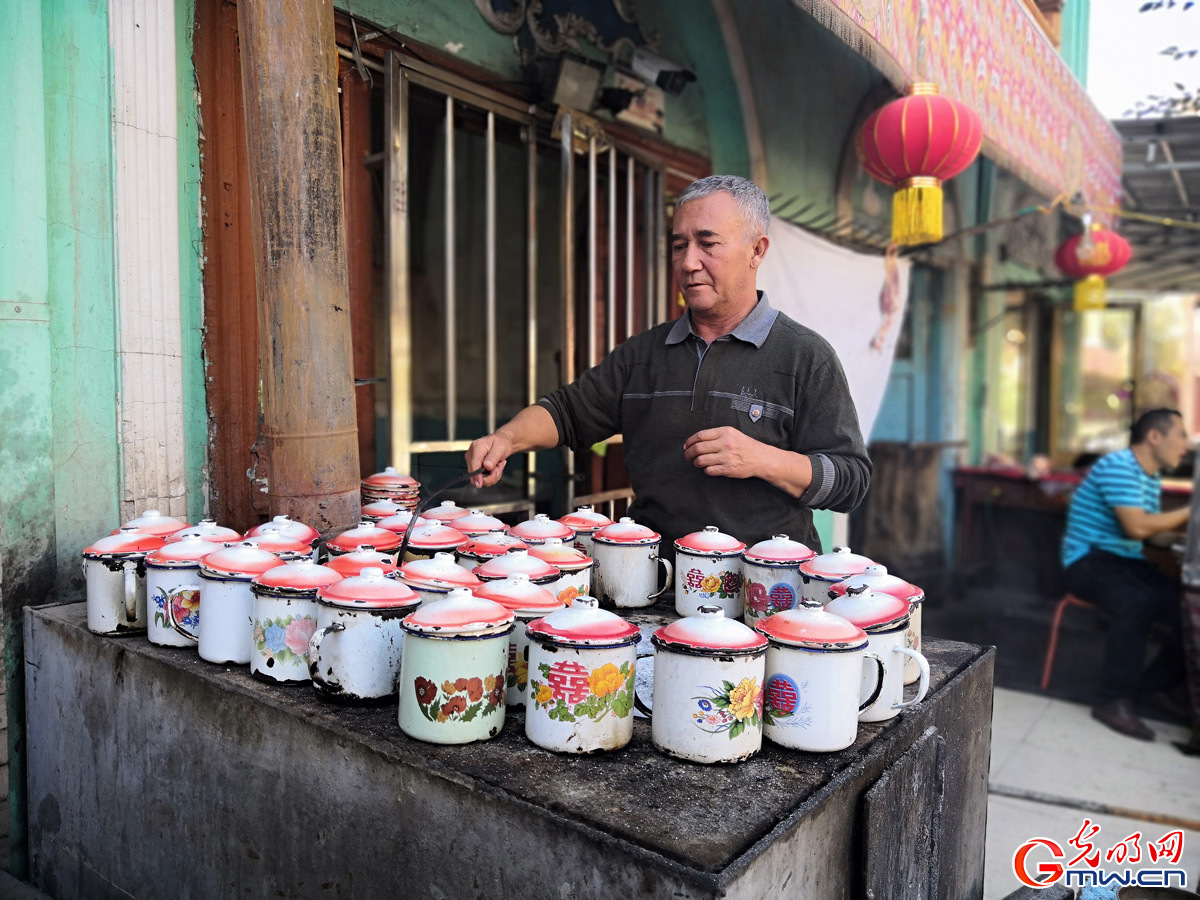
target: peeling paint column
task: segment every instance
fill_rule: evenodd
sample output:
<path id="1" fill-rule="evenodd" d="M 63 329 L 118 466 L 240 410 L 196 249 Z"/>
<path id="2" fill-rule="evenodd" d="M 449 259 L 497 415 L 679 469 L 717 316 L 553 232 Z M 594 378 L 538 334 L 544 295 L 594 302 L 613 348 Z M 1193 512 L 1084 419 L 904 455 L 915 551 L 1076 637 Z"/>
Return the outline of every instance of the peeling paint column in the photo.
<path id="1" fill-rule="evenodd" d="M 24 681 L 22 607 L 53 597 L 55 577 L 54 481 L 52 468 L 51 353 L 47 274 L 45 125 L 43 105 L 41 8 L 37 3 L 0 4 L 0 82 L 11 87 L 0 94 L 0 196 L 0 580 L 0 619 L 3 631 L 5 703 L 7 717 L 5 759 L 9 821 L 0 823 L 0 832 L 11 837 L 11 869 L 20 876 L 28 871 L 25 836 Z"/>
<path id="2" fill-rule="evenodd" d="M 269 461 L 269 507 L 272 514 L 287 513 L 322 531 L 352 525 L 359 517 L 359 469 L 352 361 L 333 3 L 329 0 L 297 0 L 282 7 L 266 0 L 246 0 L 237 5 L 250 176 L 259 323 L 263 434 Z"/>

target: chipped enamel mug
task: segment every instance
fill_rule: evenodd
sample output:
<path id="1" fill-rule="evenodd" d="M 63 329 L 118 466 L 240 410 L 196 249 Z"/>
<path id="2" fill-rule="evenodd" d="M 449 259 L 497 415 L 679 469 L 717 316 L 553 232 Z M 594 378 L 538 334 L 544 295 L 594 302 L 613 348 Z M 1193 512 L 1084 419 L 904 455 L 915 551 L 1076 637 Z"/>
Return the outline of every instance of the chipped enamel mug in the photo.
<path id="1" fill-rule="evenodd" d="M 475 590 L 476 595 L 501 604 L 513 612 L 517 623 L 510 637 L 508 667 L 506 677 L 506 700 L 509 705 L 524 707 L 528 681 L 529 642 L 525 626 L 530 622 L 551 612 L 564 608 L 565 604 L 555 598 L 554 593 L 546 588 L 532 583 L 527 574 L 516 572 L 501 580 L 487 582 Z"/>
<path id="2" fill-rule="evenodd" d="M 269 569 L 251 580 L 251 589 L 254 595 L 254 617 L 250 664 L 251 675 L 262 680 L 279 683 L 311 681 L 307 653 L 310 640 L 317 627 L 318 606 L 316 601 L 317 589 L 341 580 L 342 575 L 307 558 Z"/>
<path id="3" fill-rule="evenodd" d="M 147 637 L 150 642 L 160 646 L 181 647 L 194 647 L 199 639 L 201 587 L 199 580 L 199 568 L 201 559 L 220 549 L 220 545 L 204 539 L 198 535 L 191 535 L 179 540 L 173 540 L 146 556 L 146 580 L 148 623 Z"/>
<path id="4" fill-rule="evenodd" d="M 597 512 L 589 505 L 578 506 L 574 512 L 561 517 L 557 521 L 573 530 L 577 534 L 572 546 L 586 555 L 592 556 L 593 545 L 592 538 L 595 532 L 601 528 L 613 524 L 613 520 L 606 516 Z"/>
<path id="5" fill-rule="evenodd" d="M 139 633 L 146 630 L 146 575 L 145 560 L 148 554 L 166 545 L 163 538 L 140 530 L 130 524 L 84 548 L 82 555 L 86 584 L 87 622 L 89 630 L 96 634 L 112 636 Z"/>
<path id="6" fill-rule="evenodd" d="M 593 592 L 599 599 L 618 608 L 640 608 L 650 606 L 671 586 L 673 569 L 671 563 L 658 554 L 662 535 L 623 516 L 618 522 L 601 528 L 593 534 Z M 661 587 L 657 586 L 658 567 L 660 563 L 665 570 L 665 577 Z"/>
<path id="7" fill-rule="evenodd" d="M 799 605 L 803 596 L 803 584 L 800 572 L 800 565 L 815 556 L 815 552 L 804 544 L 790 539 L 787 534 L 778 534 L 747 549 L 743 555 L 743 594 L 744 606 L 743 619 L 746 624 L 752 626 L 760 619 Z"/>
<path id="8" fill-rule="evenodd" d="M 873 560 L 859 554 L 855 554 L 847 547 L 836 547 L 830 552 L 815 556 L 800 565 L 804 603 L 813 606 L 824 606 L 829 600 L 828 591 L 833 584 L 852 576 L 860 574 L 869 566 L 874 564 Z"/>
<path id="9" fill-rule="evenodd" d="M 198 574 L 205 603 L 205 608 L 198 635 L 198 653 L 202 659 L 215 664 L 231 663 L 244 665 L 250 663 L 254 615 L 254 601 L 251 585 L 253 578 L 272 568 L 284 565 L 283 560 L 249 540 L 214 551 L 201 560 Z"/>
<path id="10" fill-rule="evenodd" d="M 701 606 L 719 606 L 729 618 L 741 618 L 743 611 L 742 578 L 742 554 L 746 544 L 731 536 L 723 533 L 715 526 L 706 526 L 703 530 L 686 535 L 675 541 L 675 610 L 682 616 L 691 616 L 697 613 Z"/>
<path id="11" fill-rule="evenodd" d="M 910 604 L 909 624 L 905 636 L 907 648 L 922 652 L 922 637 L 921 612 L 925 595 L 922 589 L 896 576 L 889 574 L 887 568 L 881 565 L 867 566 L 861 575 L 853 576 L 831 586 L 828 593 L 831 600 L 845 594 L 848 588 L 863 586 L 875 592 L 887 593 Z M 909 657 L 905 662 L 904 673 L 904 685 L 918 682 L 920 675 L 920 666 L 914 658 Z"/>

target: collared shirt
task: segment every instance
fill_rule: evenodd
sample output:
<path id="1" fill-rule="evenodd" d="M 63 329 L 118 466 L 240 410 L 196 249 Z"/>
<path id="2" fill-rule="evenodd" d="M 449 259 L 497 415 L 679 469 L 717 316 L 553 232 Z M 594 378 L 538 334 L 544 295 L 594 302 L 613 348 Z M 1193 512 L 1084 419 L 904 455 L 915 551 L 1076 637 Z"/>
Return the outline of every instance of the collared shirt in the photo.
<path id="1" fill-rule="evenodd" d="M 560 443 L 579 451 L 622 432 L 624 459 L 636 497 L 629 514 L 663 534 L 665 544 L 712 524 L 750 544 L 783 532 L 817 550 L 820 544 L 812 524 L 811 507 L 848 511 L 860 503 L 869 483 L 870 465 L 845 377 L 835 353 L 823 338 L 771 307 L 764 293 L 758 303 L 731 333 L 706 345 L 693 333 L 689 316 L 636 335 L 613 350 L 600 364 L 538 402 L 549 411 L 559 429 Z M 738 479 L 709 476 L 682 455 L 686 439 L 700 431 L 730 425 L 761 442 L 809 456 L 813 473 L 811 485 L 798 500 L 760 478 Z"/>
<path id="2" fill-rule="evenodd" d="M 1154 515 L 1161 511 L 1161 475 L 1147 473 L 1132 450 L 1127 448 L 1106 455 L 1096 462 L 1083 482 L 1075 492 L 1068 510 L 1061 555 L 1064 568 L 1084 557 L 1094 548 L 1127 558 L 1144 558 L 1142 542 L 1126 534 L 1115 512 L 1116 507 L 1139 508 Z"/>

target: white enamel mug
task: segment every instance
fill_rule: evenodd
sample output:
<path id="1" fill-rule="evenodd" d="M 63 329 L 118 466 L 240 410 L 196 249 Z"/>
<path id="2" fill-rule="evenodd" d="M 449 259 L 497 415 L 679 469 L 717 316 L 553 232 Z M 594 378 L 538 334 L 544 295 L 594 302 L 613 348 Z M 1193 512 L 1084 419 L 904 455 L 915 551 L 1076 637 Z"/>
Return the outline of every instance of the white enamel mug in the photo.
<path id="1" fill-rule="evenodd" d="M 205 605 L 198 636 L 198 653 L 201 658 L 215 664 L 248 664 L 251 657 L 254 602 L 250 580 L 271 568 L 283 565 L 283 561 L 273 554 L 260 548 L 251 540 L 217 550 L 202 559 L 198 573 Z"/>
<path id="2" fill-rule="evenodd" d="M 785 534 L 778 534 L 749 548 L 744 552 L 742 562 L 744 611 L 743 618 L 747 625 L 753 626 L 757 620 L 800 605 L 803 597 L 803 583 L 799 568 L 802 563 L 816 554 L 805 545 L 792 540 Z"/>
<path id="3" fill-rule="evenodd" d="M 595 596 L 619 608 L 639 608 L 650 606 L 671 585 L 673 570 L 671 563 L 659 555 L 660 535 L 647 527 L 636 524 L 630 517 L 622 517 L 619 522 L 600 529 L 593 534 L 593 581 Z M 657 571 L 659 563 L 666 569 L 662 587 L 657 586 Z"/>
<path id="4" fill-rule="evenodd" d="M 906 637 L 909 623 L 905 620 L 898 625 L 882 631 L 868 631 L 868 651 L 881 658 L 884 669 L 884 685 L 875 702 L 867 706 L 859 715 L 859 722 L 876 722 L 885 721 L 896 716 L 899 710 L 920 702 L 926 695 L 929 683 L 929 665 L 923 654 L 907 646 Z M 919 668 L 918 686 L 915 697 L 909 701 L 904 701 L 904 675 L 905 663 L 908 658 L 914 659 Z M 871 686 L 864 672 L 860 688 L 860 698 L 870 697 Z"/>
<path id="5" fill-rule="evenodd" d="M 148 554 L 166 545 L 162 538 L 140 532 L 135 526 L 124 526 L 115 533 L 99 539 L 83 550 L 83 568 L 86 584 L 87 620 L 89 630 L 100 635 L 118 635 L 138 633 L 146 630 L 146 600 L 145 559 Z"/>
<path id="6" fill-rule="evenodd" d="M 307 655 L 310 640 L 317 627 L 318 606 L 316 598 L 318 589 L 343 579 L 338 572 L 306 558 L 270 569 L 254 578 L 250 585 L 254 596 L 254 620 L 250 664 L 251 676 L 273 682 L 311 682 Z"/>
<path id="7" fill-rule="evenodd" d="M 148 567 L 146 581 L 147 601 L 150 612 L 147 635 L 150 642 L 161 646 L 182 647 L 194 646 L 199 639 L 200 605 L 201 588 L 199 581 L 198 564 L 194 567 L 165 569 Z"/>

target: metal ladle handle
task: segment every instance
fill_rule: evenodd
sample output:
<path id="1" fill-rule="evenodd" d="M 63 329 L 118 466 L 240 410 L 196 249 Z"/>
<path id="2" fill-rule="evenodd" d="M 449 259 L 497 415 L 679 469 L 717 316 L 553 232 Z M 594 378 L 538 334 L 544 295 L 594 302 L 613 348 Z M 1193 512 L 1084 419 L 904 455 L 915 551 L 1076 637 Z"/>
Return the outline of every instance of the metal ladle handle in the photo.
<path id="1" fill-rule="evenodd" d="M 482 467 L 459 476 L 444 484 L 435 492 L 417 505 L 414 509 L 408 525 L 403 536 L 397 555 L 397 565 L 403 564 L 412 533 L 416 526 L 416 520 L 424 510 L 428 508 L 430 504 L 445 492 L 466 482 L 477 475 L 484 473 L 485 469 Z"/>

